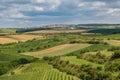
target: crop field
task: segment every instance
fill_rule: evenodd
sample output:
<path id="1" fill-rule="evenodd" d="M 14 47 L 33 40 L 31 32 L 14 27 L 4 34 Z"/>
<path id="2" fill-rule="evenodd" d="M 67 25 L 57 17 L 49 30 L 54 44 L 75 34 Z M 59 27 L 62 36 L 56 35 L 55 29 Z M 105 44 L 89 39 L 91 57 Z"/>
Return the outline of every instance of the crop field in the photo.
<path id="1" fill-rule="evenodd" d="M 104 50 L 100 51 L 102 55 L 110 56 L 114 53 L 111 51 Z M 94 55 L 98 52 L 86 52 L 85 55 L 91 54 L 95 54 Z"/>
<path id="2" fill-rule="evenodd" d="M 120 40 L 106 40 L 104 41 L 111 45 L 116 46 L 120 46 Z"/>
<path id="3" fill-rule="evenodd" d="M 72 52 L 86 47 L 90 46 L 90 44 L 65 44 L 63 45 L 57 46 L 47 49 L 41 51 L 26 53 L 23 54 L 28 55 L 29 55 L 41 58 L 41 57 L 46 56 L 53 56 L 64 55 Z"/>
<path id="4" fill-rule="evenodd" d="M 103 68 L 103 65 L 98 64 L 87 61 L 83 59 L 77 59 L 76 56 L 67 56 L 69 57 L 65 56 L 67 57 L 62 57 L 63 60 L 70 61 L 70 63 L 74 64 L 79 65 L 87 64 L 92 65 L 95 67 L 102 66 Z"/>
<path id="5" fill-rule="evenodd" d="M 0 36 L 0 44 L 12 43 L 22 41 L 22 42 L 34 39 L 43 39 L 43 36 L 33 35 L 29 35 L 25 34 L 17 35 L 18 34 L 14 35 L 10 35 L 8 34 L 4 36 Z"/>
<path id="6" fill-rule="evenodd" d="M 17 40 L 10 38 L 4 37 L 0 37 L 0 44 L 4 44 L 8 43 L 19 42 Z"/>
<path id="7" fill-rule="evenodd" d="M 9 35 L 8 37 L 15 39 L 19 41 L 25 41 L 35 39 L 42 39 L 43 37 L 44 36 L 32 35 L 23 34 L 21 35 Z"/>
<path id="8" fill-rule="evenodd" d="M 26 80 L 27 77 L 27 80 L 81 80 L 73 76 L 68 75 L 63 72 L 61 72 L 57 70 L 52 68 L 53 67 L 47 64 L 49 63 L 42 61 L 39 62 L 35 62 L 30 64 L 27 64 L 12 71 L 13 72 L 15 73 L 13 74 L 11 74 L 11 71 L 8 73 L 0 77 L 0 80 Z"/>
<path id="9" fill-rule="evenodd" d="M 53 33 L 77 33 L 86 32 L 86 30 L 42 30 L 40 31 L 27 32 L 30 33 L 42 33 L 46 34 Z"/>

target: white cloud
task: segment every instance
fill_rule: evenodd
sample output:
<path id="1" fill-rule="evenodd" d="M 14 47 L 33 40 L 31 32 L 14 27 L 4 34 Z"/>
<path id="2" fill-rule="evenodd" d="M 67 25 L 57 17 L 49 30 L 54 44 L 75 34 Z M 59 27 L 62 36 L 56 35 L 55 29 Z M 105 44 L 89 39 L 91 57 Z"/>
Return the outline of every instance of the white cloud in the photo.
<path id="1" fill-rule="evenodd" d="M 97 9 L 101 7 L 103 7 L 107 4 L 104 2 L 100 1 L 97 1 L 93 2 L 80 2 L 78 5 L 78 7 L 84 10 L 92 10 Z"/>
<path id="2" fill-rule="evenodd" d="M 109 8 L 107 11 L 108 14 L 111 14 L 116 12 L 120 12 L 120 8 Z"/>
<path id="3" fill-rule="evenodd" d="M 105 2 L 95 1 L 97 2 L 93 2 L 92 5 L 92 6 L 97 7 L 105 6 L 107 4 Z"/>
<path id="4" fill-rule="evenodd" d="M 7 10 L 2 11 L 0 15 L 2 18 L 7 18 L 5 19 L 10 18 L 28 18 L 28 16 L 26 16 L 19 12 L 17 9 L 10 8 Z"/>
<path id="5" fill-rule="evenodd" d="M 36 0 L 37 3 L 44 3 L 46 1 L 44 0 Z"/>
<path id="6" fill-rule="evenodd" d="M 87 4 L 83 3 L 80 3 L 79 2 L 78 7 L 83 7 Z"/>
<path id="7" fill-rule="evenodd" d="M 61 1 L 59 0 L 49 0 L 49 2 L 51 5 L 50 9 L 53 10 L 57 8 L 61 3 Z"/>
<path id="8" fill-rule="evenodd" d="M 9 16 L 12 18 L 25 18 L 27 17 L 20 13 L 15 13 Z"/>
<path id="9" fill-rule="evenodd" d="M 36 11 L 44 11 L 44 8 L 42 7 L 36 6 L 34 7 Z"/>

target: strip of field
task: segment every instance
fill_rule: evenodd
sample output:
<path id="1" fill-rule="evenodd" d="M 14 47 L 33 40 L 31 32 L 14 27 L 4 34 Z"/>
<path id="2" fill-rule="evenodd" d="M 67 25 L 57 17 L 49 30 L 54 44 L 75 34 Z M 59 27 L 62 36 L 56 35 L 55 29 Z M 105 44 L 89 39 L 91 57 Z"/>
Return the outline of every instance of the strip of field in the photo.
<path id="1" fill-rule="evenodd" d="M 78 65 L 89 64 L 93 66 L 93 67 L 102 66 L 103 68 L 103 65 L 98 64 L 94 63 L 81 59 L 77 59 L 76 56 L 68 56 L 70 57 L 65 56 L 67 57 L 62 57 L 63 60 L 69 61 L 74 64 Z"/>
<path id="2" fill-rule="evenodd" d="M 35 39 L 42 39 L 43 37 L 44 36 L 32 35 L 20 34 L 22 35 L 9 35 L 8 37 L 21 41 L 25 41 Z"/>
<path id="3" fill-rule="evenodd" d="M 4 36 L 0 36 L 0 44 L 3 44 L 16 42 L 23 41 L 23 42 L 26 41 L 34 39 L 43 39 L 43 36 L 33 35 L 19 34 L 21 35 L 8 35 L 10 34 Z"/>
<path id="4" fill-rule="evenodd" d="M 105 50 L 101 50 L 103 51 L 100 51 L 101 54 L 106 56 L 110 56 L 115 52 Z M 86 52 L 88 53 L 85 53 L 85 55 L 90 54 L 94 54 L 94 55 L 99 52 Z"/>
<path id="5" fill-rule="evenodd" d="M 28 32 L 29 33 L 42 33 L 46 34 L 51 33 L 75 33 L 82 32 L 86 32 L 86 30 L 42 30 L 38 31 Z"/>
<path id="6" fill-rule="evenodd" d="M 61 72 L 53 68 L 52 66 L 48 65 L 48 63 L 43 61 L 38 61 L 40 62 L 35 62 L 28 65 L 28 64 L 21 67 L 19 67 L 16 69 L 11 72 L 13 72 L 15 73 L 13 74 L 12 75 L 10 71 L 8 74 L 1 76 L 0 75 L 0 80 L 81 80 L 73 76 L 69 75 L 65 74 L 67 73 Z"/>
<path id="7" fill-rule="evenodd" d="M 41 51 L 33 52 L 24 53 L 25 55 L 29 55 L 41 58 L 41 57 L 46 56 L 55 56 L 67 54 L 80 49 L 90 46 L 90 44 L 63 44 L 65 45 L 61 45 L 47 49 Z"/>
<path id="8" fill-rule="evenodd" d="M 120 40 L 105 40 L 106 43 L 107 41 L 107 43 L 112 45 L 115 46 L 120 46 Z"/>
<path id="9" fill-rule="evenodd" d="M 8 43 L 19 42 L 17 40 L 10 38 L 4 37 L 0 37 L 0 44 L 4 44 Z"/>

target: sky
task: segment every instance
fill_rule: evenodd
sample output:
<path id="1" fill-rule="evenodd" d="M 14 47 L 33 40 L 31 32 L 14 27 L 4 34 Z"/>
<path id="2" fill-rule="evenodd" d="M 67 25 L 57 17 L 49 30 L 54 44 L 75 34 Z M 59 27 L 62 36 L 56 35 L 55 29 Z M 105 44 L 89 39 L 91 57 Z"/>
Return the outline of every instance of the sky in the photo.
<path id="1" fill-rule="evenodd" d="M 0 27 L 28 27 L 45 25 L 52 24 L 79 24 L 104 23 L 109 23 L 113 24 L 120 23 L 120 0 L 0 0 Z"/>

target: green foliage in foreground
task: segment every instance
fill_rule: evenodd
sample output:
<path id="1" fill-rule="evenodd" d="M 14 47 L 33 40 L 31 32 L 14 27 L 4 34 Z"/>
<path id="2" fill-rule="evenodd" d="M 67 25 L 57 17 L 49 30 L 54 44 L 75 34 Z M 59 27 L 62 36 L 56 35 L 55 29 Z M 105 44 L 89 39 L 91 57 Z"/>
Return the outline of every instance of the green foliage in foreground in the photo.
<path id="1" fill-rule="evenodd" d="M 16 67 L 22 64 L 30 63 L 31 62 L 35 60 L 35 58 L 31 57 L 18 54 L 6 54 L 0 53 L 0 75 L 1 75 Z"/>
<path id="2" fill-rule="evenodd" d="M 11 72 L 10 72 L 7 74 L 0 77 L 0 80 L 27 80 L 25 79 L 30 80 L 80 80 L 78 78 L 68 75 L 63 72 L 61 72 L 57 70 L 52 68 L 52 66 L 48 65 L 48 63 L 44 61 L 37 61 L 39 62 L 34 62 L 29 64 L 23 65 L 23 66 L 16 69 Z"/>
<path id="3" fill-rule="evenodd" d="M 102 71 L 102 67 L 101 66 L 95 67 L 92 66 L 94 65 L 84 64 L 78 65 L 71 63 L 68 61 L 61 60 L 61 58 L 59 57 L 54 58 L 51 62 L 50 60 L 50 64 L 52 64 L 54 68 L 60 69 L 59 70 L 67 73 L 68 74 L 74 75 L 74 76 L 78 77 L 83 80 L 104 80 L 102 79 L 107 80 L 113 79 L 114 80 L 117 78 L 115 77 L 113 77 L 112 74 L 113 73 L 107 72 Z"/>

